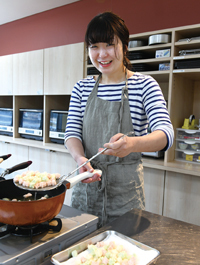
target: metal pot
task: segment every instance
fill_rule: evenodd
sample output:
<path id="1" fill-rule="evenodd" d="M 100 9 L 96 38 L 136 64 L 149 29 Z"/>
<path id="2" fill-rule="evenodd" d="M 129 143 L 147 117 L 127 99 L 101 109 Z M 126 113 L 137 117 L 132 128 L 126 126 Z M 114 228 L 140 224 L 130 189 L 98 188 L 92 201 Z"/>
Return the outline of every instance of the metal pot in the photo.
<path id="1" fill-rule="evenodd" d="M 143 40 L 131 40 L 130 42 L 129 40 L 128 48 L 131 48 L 145 46 L 146 44 L 147 43 Z"/>
<path id="2" fill-rule="evenodd" d="M 162 44 L 169 43 L 171 40 L 171 36 L 168 34 L 155 34 L 157 35 L 152 35 L 149 37 L 149 41 L 148 43 L 149 45 L 158 44 Z"/>

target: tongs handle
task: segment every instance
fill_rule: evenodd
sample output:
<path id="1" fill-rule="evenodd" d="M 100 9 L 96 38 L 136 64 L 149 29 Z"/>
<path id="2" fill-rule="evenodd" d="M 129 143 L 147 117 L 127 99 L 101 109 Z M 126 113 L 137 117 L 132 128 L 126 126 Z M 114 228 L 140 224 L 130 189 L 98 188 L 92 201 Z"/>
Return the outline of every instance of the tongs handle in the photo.
<path id="1" fill-rule="evenodd" d="M 77 168 L 68 174 L 66 178 L 65 179 L 72 175 L 74 173 L 81 168 L 91 161 L 98 156 L 108 149 L 109 148 L 105 148 L 93 156 Z M 131 131 L 125 134 L 121 137 L 119 138 L 122 139 L 126 136 L 132 136 L 136 135 L 134 133 L 134 131 Z"/>

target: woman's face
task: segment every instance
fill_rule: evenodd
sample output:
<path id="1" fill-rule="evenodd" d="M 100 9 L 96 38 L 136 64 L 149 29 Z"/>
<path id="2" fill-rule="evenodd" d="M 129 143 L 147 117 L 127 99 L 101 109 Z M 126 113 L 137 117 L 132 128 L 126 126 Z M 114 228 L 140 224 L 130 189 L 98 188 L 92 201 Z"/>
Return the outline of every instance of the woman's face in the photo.
<path id="1" fill-rule="evenodd" d="M 117 37 L 115 36 L 113 41 L 111 44 L 102 42 L 97 43 L 89 45 L 89 56 L 92 63 L 102 74 L 109 75 L 118 71 L 123 71 L 124 68 L 123 63 L 123 46 L 121 40 Z"/>

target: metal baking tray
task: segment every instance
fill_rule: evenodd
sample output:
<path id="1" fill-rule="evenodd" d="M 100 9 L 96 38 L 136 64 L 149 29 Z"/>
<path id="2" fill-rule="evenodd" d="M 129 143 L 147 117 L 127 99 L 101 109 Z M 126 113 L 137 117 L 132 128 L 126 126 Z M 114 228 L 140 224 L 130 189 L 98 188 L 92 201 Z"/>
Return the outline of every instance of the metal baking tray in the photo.
<path id="1" fill-rule="evenodd" d="M 160 254 L 161 253 L 157 250 L 151 247 L 137 241 L 124 235 L 112 230 L 108 230 L 106 231 L 80 243 L 75 245 L 55 254 L 51 257 L 51 262 L 55 265 L 61 265 L 63 261 L 64 262 L 65 262 L 72 257 L 72 254 L 71 253 L 75 250 L 76 250 L 78 254 L 86 250 L 87 249 L 89 244 L 95 244 L 98 242 L 102 241 L 108 237 L 109 236 L 113 235 L 117 236 L 122 239 L 130 243 L 134 246 L 138 247 L 140 250 L 147 251 L 151 250 L 155 252 L 154 258 L 149 262 L 144 264 L 145 265 L 150 264 L 156 260 Z"/>

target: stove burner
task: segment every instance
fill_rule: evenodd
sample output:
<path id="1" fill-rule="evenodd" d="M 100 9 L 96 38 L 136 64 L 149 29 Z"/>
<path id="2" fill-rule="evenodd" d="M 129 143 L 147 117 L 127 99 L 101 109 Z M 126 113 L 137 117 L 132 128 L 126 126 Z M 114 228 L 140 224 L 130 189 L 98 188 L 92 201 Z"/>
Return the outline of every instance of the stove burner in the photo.
<path id="1" fill-rule="evenodd" d="M 62 226 L 62 222 L 60 218 L 53 218 L 52 220 L 39 224 L 31 226 L 17 226 L 1 224 L 0 222 L 0 237 L 2 237 L 8 234 L 11 234 L 17 236 L 26 237 L 30 237 L 30 241 L 32 244 L 32 237 L 38 235 L 47 231 L 51 231 L 58 232 L 61 230 Z M 57 225 L 51 224 L 54 221 L 58 222 L 57 223 Z"/>

